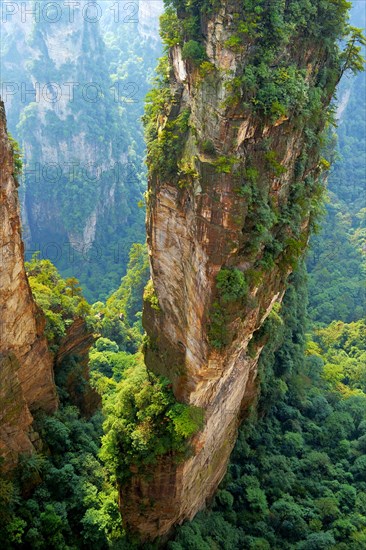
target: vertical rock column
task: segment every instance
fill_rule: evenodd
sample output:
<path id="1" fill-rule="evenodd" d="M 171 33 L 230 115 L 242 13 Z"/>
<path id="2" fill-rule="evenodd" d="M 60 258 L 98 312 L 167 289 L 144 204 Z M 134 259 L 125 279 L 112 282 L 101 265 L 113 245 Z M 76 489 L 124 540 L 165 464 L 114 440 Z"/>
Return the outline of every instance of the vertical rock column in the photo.
<path id="1" fill-rule="evenodd" d="M 208 11 L 195 14 L 199 22 L 199 30 L 194 41 L 172 36 L 183 20 L 192 22 L 192 18 L 180 1 L 177 16 L 164 31 L 170 45 L 167 71 L 161 75 L 162 83 L 147 121 L 149 180 L 147 199 L 147 232 L 154 293 L 154 308 L 147 299 L 144 304 L 143 323 L 148 335 L 145 357 L 147 368 L 170 378 L 177 401 L 201 407 L 205 410 L 205 426 L 191 441 L 192 455 L 179 464 L 174 456 L 164 456 L 147 472 L 134 471 L 130 479 L 120 488 L 122 516 L 128 528 L 147 540 L 166 534 L 174 524 L 193 517 L 213 494 L 225 473 L 240 421 L 256 394 L 257 361 L 265 339 L 253 337 L 284 293 L 287 279 L 307 244 L 312 218 L 321 193 L 318 139 L 325 125 L 327 107 L 339 75 L 337 61 L 320 40 L 309 40 L 293 22 L 287 4 L 265 3 L 262 19 L 255 12 L 243 13 L 243 3 L 226 1 L 217 3 Z M 276 42 L 271 22 L 282 8 L 281 16 L 295 29 L 290 39 Z M 255 73 L 265 54 L 255 56 L 264 43 L 273 51 L 271 62 Z"/>
<path id="2" fill-rule="evenodd" d="M 12 149 L 7 133 L 4 107 L 1 101 L 0 106 L 0 455 L 5 458 L 5 465 L 10 465 L 15 462 L 20 452 L 30 452 L 34 449 L 27 433 L 32 422 L 31 410 L 42 409 L 50 413 L 57 408 L 57 398 L 53 374 L 53 358 L 48 349 L 46 340 L 43 333 L 45 322 L 43 315 L 34 302 L 24 269 L 24 248 L 22 243 L 17 185 L 14 176 L 14 167 Z"/>

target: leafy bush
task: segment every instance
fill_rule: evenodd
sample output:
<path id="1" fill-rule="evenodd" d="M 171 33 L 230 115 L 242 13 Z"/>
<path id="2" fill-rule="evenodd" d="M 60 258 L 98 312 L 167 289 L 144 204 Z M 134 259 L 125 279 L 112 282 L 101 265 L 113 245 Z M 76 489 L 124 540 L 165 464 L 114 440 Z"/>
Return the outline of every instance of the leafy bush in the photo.
<path id="1" fill-rule="evenodd" d="M 169 6 L 165 11 L 160 18 L 160 33 L 163 40 L 170 48 L 180 43 L 181 39 L 181 30 L 180 23 L 177 17 L 177 15 L 174 9 Z"/>
<path id="2" fill-rule="evenodd" d="M 156 311 L 160 311 L 160 308 L 158 298 L 155 292 L 152 279 L 150 279 L 147 284 L 145 288 L 144 295 L 144 300 L 150 303 L 151 307 Z"/>
<path id="3" fill-rule="evenodd" d="M 82 295 L 82 291 L 76 278 L 63 279 L 58 272 L 55 266 L 48 260 L 38 260 L 38 254 L 34 254 L 30 262 L 25 263 L 26 270 L 30 286 L 35 300 L 44 313 L 46 318 L 46 326 L 45 333 L 48 340 L 53 351 L 57 351 L 62 338 L 66 333 L 66 329 L 73 321 L 77 317 L 85 319 L 89 326 L 93 328 L 94 320 L 91 314 L 91 307 Z"/>
<path id="4" fill-rule="evenodd" d="M 245 297 L 248 290 L 248 286 L 246 281 L 243 272 L 236 268 L 232 269 L 222 268 L 216 277 L 216 285 L 220 293 L 220 298 L 223 303 L 231 302 L 239 300 Z"/>
<path id="5" fill-rule="evenodd" d="M 8 133 L 8 138 L 11 146 L 13 157 L 14 167 L 14 171 L 13 175 L 16 181 L 21 174 L 23 169 L 22 155 L 23 157 L 22 152 L 18 143 L 11 135 L 12 134 Z"/>
<path id="6" fill-rule="evenodd" d="M 201 409 L 176 402 L 168 379 L 157 376 L 147 371 L 145 366 L 141 360 L 137 366 L 125 372 L 122 380 L 114 392 L 107 396 L 104 405 L 106 420 L 104 426 L 105 434 L 102 439 L 102 446 L 101 455 L 107 467 L 119 482 L 124 482 L 131 474 L 131 467 L 136 466 L 144 473 L 144 469 L 169 452 L 173 452 L 178 460 L 180 456 L 185 455 L 189 449 L 187 445 L 189 438 L 202 427 L 203 415 Z"/>
<path id="7" fill-rule="evenodd" d="M 213 164 L 214 164 L 216 172 L 218 173 L 222 173 L 229 174 L 232 172 L 233 166 L 237 160 L 235 157 L 231 157 L 221 156 L 216 160 L 215 160 Z"/>
<path id="8" fill-rule="evenodd" d="M 182 50 L 182 56 L 183 60 L 191 61 L 195 65 L 199 65 L 205 60 L 206 56 L 206 52 L 203 46 L 198 42 L 194 40 L 190 40 L 184 44 Z"/>
<path id="9" fill-rule="evenodd" d="M 229 332 L 228 334 L 226 309 L 229 304 L 242 300 L 246 297 L 248 290 L 248 285 L 244 275 L 238 268 L 222 268 L 216 276 L 216 285 L 219 296 L 217 300 L 213 302 L 210 310 L 209 319 L 209 327 L 208 332 L 210 344 L 217 349 L 221 349 L 228 344 Z"/>
<path id="10" fill-rule="evenodd" d="M 226 320 L 225 309 L 220 305 L 218 301 L 215 301 L 212 305 L 210 310 L 209 321 L 209 326 L 208 331 L 209 341 L 212 346 L 217 349 L 222 349 L 228 342 L 228 333 Z"/>

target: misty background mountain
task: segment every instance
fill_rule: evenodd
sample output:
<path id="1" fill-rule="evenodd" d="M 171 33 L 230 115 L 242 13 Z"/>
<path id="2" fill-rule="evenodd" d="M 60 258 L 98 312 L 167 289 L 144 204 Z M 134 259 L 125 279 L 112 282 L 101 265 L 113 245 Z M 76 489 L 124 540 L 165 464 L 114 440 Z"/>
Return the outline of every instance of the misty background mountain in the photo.
<path id="1" fill-rule="evenodd" d="M 79 278 L 88 299 L 92 301 L 103 298 L 117 287 L 126 267 L 131 244 L 145 240 L 143 196 L 146 187 L 145 148 L 141 120 L 145 96 L 150 86 L 157 60 L 162 50 L 158 32 L 158 18 L 164 6 L 160 0 L 144 0 L 137 2 L 120 2 L 104 1 L 94 6 L 84 0 L 70 9 L 61 1 L 57 10 L 54 4 L 22 2 L 12 7 L 3 5 L 1 43 L 2 91 L 7 113 L 9 130 L 24 152 L 24 170 L 20 190 L 27 259 L 36 251 L 40 251 L 40 257 L 51 259 L 64 276 L 75 276 Z"/>

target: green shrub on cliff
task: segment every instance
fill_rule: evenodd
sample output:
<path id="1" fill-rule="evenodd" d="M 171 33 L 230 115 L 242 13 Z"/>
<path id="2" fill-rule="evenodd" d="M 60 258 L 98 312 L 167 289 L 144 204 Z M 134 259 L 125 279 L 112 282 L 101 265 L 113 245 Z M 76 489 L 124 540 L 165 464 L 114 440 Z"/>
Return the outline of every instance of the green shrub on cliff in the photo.
<path id="1" fill-rule="evenodd" d="M 35 253 L 30 262 L 25 263 L 28 279 L 35 301 L 42 310 L 46 318 L 46 326 L 45 333 L 51 347 L 55 352 L 62 338 L 66 333 L 67 328 L 75 318 L 79 317 L 85 319 L 92 327 L 93 323 L 93 319 L 91 315 L 91 307 L 82 295 L 82 291 L 76 278 L 63 279 L 58 272 L 55 266 L 48 260 L 39 260 L 38 255 Z"/>
<path id="2" fill-rule="evenodd" d="M 222 349 L 228 342 L 229 333 L 227 326 L 227 320 L 226 309 L 229 304 L 244 300 L 248 292 L 248 284 L 243 272 L 236 268 L 222 268 L 218 273 L 216 277 L 216 285 L 218 294 L 218 298 L 213 303 L 210 310 L 209 319 L 209 332 L 208 330 L 210 344 L 217 349 Z"/>
<path id="3" fill-rule="evenodd" d="M 155 291 L 152 279 L 150 279 L 147 284 L 144 291 L 144 301 L 148 302 L 152 308 L 156 310 L 156 311 L 160 311 L 159 301 Z"/>
<path id="4" fill-rule="evenodd" d="M 203 46 L 194 40 L 190 40 L 184 44 L 182 50 L 182 59 L 191 61 L 195 65 L 200 65 L 202 61 L 206 58 L 206 52 Z"/>
<path id="5" fill-rule="evenodd" d="M 246 281 L 243 272 L 236 268 L 232 269 L 225 268 L 220 270 L 216 277 L 216 285 L 220 293 L 220 298 L 224 303 L 231 302 L 242 299 L 246 296 L 248 290 L 248 286 Z"/>
<path id="6" fill-rule="evenodd" d="M 121 381 L 114 391 L 105 398 L 103 410 L 106 416 L 104 427 L 105 434 L 102 439 L 101 456 L 112 475 L 120 482 L 125 482 L 136 468 L 142 473 L 147 472 L 149 465 L 154 463 L 168 453 L 173 453 L 178 460 L 189 452 L 188 442 L 190 437 L 202 427 L 203 415 L 201 409 L 176 402 L 169 380 L 155 375 L 147 370 L 141 356 L 137 365 L 132 369 L 126 370 Z"/>
<path id="7" fill-rule="evenodd" d="M 165 11 L 160 18 L 160 33 L 163 40 L 170 48 L 180 43 L 181 39 L 181 30 L 178 18 L 174 9 L 169 6 Z"/>
<path id="8" fill-rule="evenodd" d="M 17 181 L 19 176 L 21 175 L 23 168 L 22 156 L 23 156 L 21 149 L 18 143 L 12 136 L 9 132 L 8 134 L 8 139 L 11 146 L 13 157 L 14 168 L 14 172 L 13 175 L 16 181 Z"/>
<path id="9" fill-rule="evenodd" d="M 184 139 L 189 128 L 190 109 L 186 108 L 175 116 L 170 115 L 171 111 L 170 107 L 174 101 L 169 87 L 168 70 L 168 61 L 167 57 L 163 57 L 160 61 L 157 71 L 156 86 L 147 96 L 145 106 L 145 114 L 143 118 L 145 126 L 145 134 L 148 148 L 147 161 L 150 171 L 159 174 L 159 178 L 166 177 L 175 178 L 179 170 L 177 165 L 178 157 L 182 150 Z"/>

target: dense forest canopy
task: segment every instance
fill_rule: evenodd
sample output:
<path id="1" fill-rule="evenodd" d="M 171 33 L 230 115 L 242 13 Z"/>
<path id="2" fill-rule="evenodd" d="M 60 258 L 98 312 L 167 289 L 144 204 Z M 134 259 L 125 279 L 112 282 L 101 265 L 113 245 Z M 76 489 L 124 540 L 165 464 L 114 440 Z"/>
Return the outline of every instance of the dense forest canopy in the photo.
<path id="1" fill-rule="evenodd" d="M 366 337 L 365 285 L 366 221 L 364 152 L 366 148 L 365 73 L 341 81 L 338 93 L 338 126 L 336 130 L 335 160 L 329 176 L 327 204 L 318 234 L 312 237 L 306 262 L 300 262 L 289 283 L 282 306 L 276 306 L 254 339 L 266 342 L 259 364 L 259 397 L 241 427 L 228 471 L 212 503 L 193 520 L 177 528 L 167 547 L 172 550 L 287 550 L 363 550 L 366 546 Z M 124 531 L 118 507 L 117 481 L 129 475 L 131 460 L 143 467 L 170 448 L 181 457 L 189 452 L 189 439 L 202 425 L 202 410 L 176 402 L 168 379 L 150 374 L 143 362 L 144 333 L 141 322 L 143 291 L 153 307 L 160 308 L 149 280 L 149 260 L 144 241 L 143 212 L 136 207 L 145 183 L 144 148 L 140 123 L 141 103 L 121 112 L 105 100 L 102 125 L 91 108 L 78 119 L 74 112 L 66 126 L 54 112 L 48 112 L 32 154 L 46 141 L 52 145 L 60 140 L 62 132 L 72 133 L 82 118 L 86 132 L 95 131 L 102 151 L 107 137 L 114 143 L 121 134 L 139 184 L 127 190 L 130 222 L 122 237 L 123 258 L 115 265 L 111 256 L 75 268 L 59 261 L 60 274 L 51 261 L 36 254 L 25 264 L 32 292 L 46 319 L 46 334 L 51 350 L 57 354 L 66 332 L 76 318 L 97 338 L 89 353 L 90 380 L 85 380 L 78 355 L 55 371 L 61 406 L 54 415 L 37 414 L 34 426 L 42 440 L 35 454 L 22 456 L 13 477 L 0 476 L 0 534 L 3 548 L 65 549 L 130 549 L 142 547 Z M 147 77 L 156 57 L 147 44 L 108 21 L 100 45 L 104 73 L 98 77 L 124 82 L 135 80 L 147 91 Z M 197 30 L 198 11 L 209 12 L 215 2 L 170 1 L 161 24 L 166 42 L 184 41 L 183 56 L 200 64 L 205 63 Z M 271 2 L 270 19 L 263 28 L 257 28 L 255 18 L 238 30 L 237 46 L 247 32 L 264 33 L 264 39 L 270 41 L 268 27 L 283 40 L 292 32 L 291 20 L 301 21 L 304 33 L 310 12 L 326 20 L 330 35 L 337 32 L 339 9 L 343 14 L 349 3 L 340 0 L 332 2 L 291 1 L 292 15 L 287 27 L 276 13 L 277 2 Z M 57 189 L 27 189 L 24 194 L 50 193 L 59 198 L 66 225 L 78 224 L 96 199 L 80 186 L 75 197 L 69 181 Z M 272 101 L 269 75 L 258 70 L 246 75 L 255 88 L 261 80 L 266 91 L 252 109 L 276 110 L 269 115 L 277 116 L 292 108 L 288 91 L 281 93 L 281 101 Z M 37 106 L 30 104 L 20 112 L 12 111 L 9 125 L 21 143 L 37 129 Z M 102 408 L 85 415 L 77 408 L 67 380 L 71 370 L 80 395 L 91 386 L 102 398 Z M 355 2 L 352 23 L 359 27 L 366 25 L 362 2 Z M 34 60 L 31 74 L 48 77 L 52 68 Z M 87 61 L 88 45 L 85 41 L 84 69 L 94 75 L 99 65 Z M 185 28 L 176 25 L 175 9 L 187 12 Z M 316 38 L 321 22 L 314 16 L 309 31 Z M 247 11 L 266 4 L 245 0 Z M 43 29 L 35 29 L 32 40 L 42 42 Z M 116 226 L 102 228 L 100 232 L 112 238 Z M 302 76 L 291 72 L 288 77 L 292 87 Z M 79 276 L 89 302 L 85 299 L 75 276 Z M 11 42 L 4 55 L 5 62 L 11 54 Z M 159 160 L 169 170 L 169 157 Z M 148 127 L 148 138 L 155 131 Z"/>

